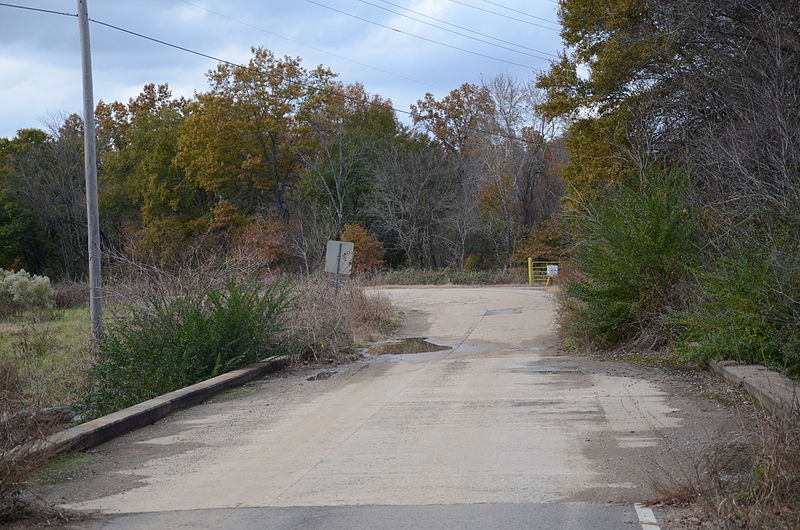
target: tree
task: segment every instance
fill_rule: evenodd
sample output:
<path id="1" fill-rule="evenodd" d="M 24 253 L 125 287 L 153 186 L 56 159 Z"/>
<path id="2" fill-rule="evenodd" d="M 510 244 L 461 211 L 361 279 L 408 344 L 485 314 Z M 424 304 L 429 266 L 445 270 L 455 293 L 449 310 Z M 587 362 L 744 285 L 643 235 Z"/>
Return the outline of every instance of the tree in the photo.
<path id="1" fill-rule="evenodd" d="M 299 200 L 313 201 L 326 213 L 330 220 L 333 232 L 340 233 L 348 221 L 361 221 L 364 207 L 372 189 L 371 170 L 380 148 L 387 146 L 394 140 L 400 129 L 390 102 L 377 96 L 370 96 L 360 84 L 343 86 L 337 83 L 331 87 L 323 103 L 319 108 L 309 111 L 305 117 L 305 129 L 309 140 L 307 149 L 300 152 L 305 169 L 300 185 Z"/>
<path id="2" fill-rule="evenodd" d="M 347 224 L 342 233 L 342 241 L 350 242 L 354 243 L 354 254 L 352 264 L 353 271 L 358 272 L 365 272 L 383 264 L 383 249 L 379 241 L 372 236 L 365 228 L 354 224 Z"/>
<path id="3" fill-rule="evenodd" d="M 208 74 L 211 90 L 197 95 L 197 101 L 187 105 L 188 115 L 180 131 L 176 161 L 190 179 L 216 200 L 224 200 L 246 215 L 274 216 L 286 220 L 290 214 L 287 196 L 289 185 L 298 179 L 301 167 L 297 149 L 302 140 L 302 116 L 319 105 L 325 96 L 325 89 L 334 75 L 322 66 L 310 71 L 303 68 L 299 58 L 276 58 L 272 52 L 262 48 L 252 48 L 253 57 L 245 68 L 222 63 Z"/>
<path id="4" fill-rule="evenodd" d="M 375 187 L 371 217 L 384 235 L 384 240 L 394 240 L 405 254 L 408 264 L 421 268 L 436 268 L 453 263 L 455 237 L 453 224 L 454 214 L 458 207 L 458 179 L 456 170 L 444 157 L 437 145 L 422 138 L 417 138 L 407 145 L 395 145 L 383 151 L 375 170 Z"/>
<path id="5" fill-rule="evenodd" d="M 83 127 L 80 117 L 71 114 L 60 126 L 54 126 L 52 132 L 43 139 L 38 134 L 36 144 L 13 156 L 13 172 L 16 176 L 9 182 L 22 207 L 38 216 L 46 238 L 52 240 L 57 246 L 57 254 L 61 261 L 57 271 L 73 281 L 84 277 L 87 264 L 85 190 L 82 137 Z"/>
<path id="6" fill-rule="evenodd" d="M 22 268 L 37 274 L 43 273 L 48 265 L 48 259 L 54 253 L 53 242 L 47 236 L 41 219 L 36 210 L 29 207 L 20 194 L 22 182 L 15 166 L 20 158 L 25 157 L 28 151 L 40 149 L 48 142 L 48 135 L 43 131 L 36 129 L 21 129 L 13 139 L 0 138 L 0 268 L 17 270 Z"/>

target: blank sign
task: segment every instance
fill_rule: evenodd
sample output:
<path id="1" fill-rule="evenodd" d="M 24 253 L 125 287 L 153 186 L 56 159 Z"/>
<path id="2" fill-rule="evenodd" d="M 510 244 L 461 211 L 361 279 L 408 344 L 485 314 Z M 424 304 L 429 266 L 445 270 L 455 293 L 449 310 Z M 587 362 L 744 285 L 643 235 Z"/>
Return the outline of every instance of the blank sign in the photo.
<path id="1" fill-rule="evenodd" d="M 328 241 L 326 249 L 325 271 L 334 274 L 337 272 L 337 261 L 341 257 L 338 270 L 339 274 L 348 275 L 351 273 L 351 267 L 354 248 L 354 243 L 350 242 L 334 241 Z"/>

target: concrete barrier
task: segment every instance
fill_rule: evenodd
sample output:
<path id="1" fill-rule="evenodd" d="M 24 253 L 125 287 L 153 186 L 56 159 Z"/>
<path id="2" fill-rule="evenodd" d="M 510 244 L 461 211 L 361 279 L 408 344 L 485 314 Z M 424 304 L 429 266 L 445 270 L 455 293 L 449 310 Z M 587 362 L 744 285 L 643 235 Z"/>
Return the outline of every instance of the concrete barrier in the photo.
<path id="1" fill-rule="evenodd" d="M 81 424 L 50 436 L 43 445 L 43 449 L 59 453 L 70 451 L 87 449 L 105 442 L 140 427 L 152 424 L 173 412 L 187 408 L 207 400 L 220 392 L 242 385 L 250 381 L 279 370 L 288 365 L 289 357 L 279 357 L 226 373 L 210 379 L 160 396 L 102 417 Z"/>
<path id="2" fill-rule="evenodd" d="M 788 410 L 798 410 L 800 395 L 800 384 L 774 371 L 759 365 L 744 365 L 729 361 L 715 362 L 710 360 L 709 367 L 714 374 L 742 387 L 765 408 L 776 414 Z"/>

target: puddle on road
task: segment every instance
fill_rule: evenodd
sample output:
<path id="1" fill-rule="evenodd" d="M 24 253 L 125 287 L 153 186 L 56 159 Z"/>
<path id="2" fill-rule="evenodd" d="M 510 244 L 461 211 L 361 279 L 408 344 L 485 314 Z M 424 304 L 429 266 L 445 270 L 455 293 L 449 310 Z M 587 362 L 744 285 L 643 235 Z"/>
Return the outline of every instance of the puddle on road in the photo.
<path id="1" fill-rule="evenodd" d="M 484 315 L 485 316 L 503 315 L 522 314 L 522 308 L 510 308 L 506 309 L 487 310 Z"/>
<path id="2" fill-rule="evenodd" d="M 307 381 L 324 380 L 331 378 L 337 372 L 333 371 L 322 371 L 306 379 Z"/>
<path id="3" fill-rule="evenodd" d="M 434 344 L 421 337 L 412 337 L 414 338 L 394 339 L 376 344 L 369 348 L 368 353 L 371 355 L 391 355 L 423 353 L 443 351 L 452 349 L 451 347 Z"/>

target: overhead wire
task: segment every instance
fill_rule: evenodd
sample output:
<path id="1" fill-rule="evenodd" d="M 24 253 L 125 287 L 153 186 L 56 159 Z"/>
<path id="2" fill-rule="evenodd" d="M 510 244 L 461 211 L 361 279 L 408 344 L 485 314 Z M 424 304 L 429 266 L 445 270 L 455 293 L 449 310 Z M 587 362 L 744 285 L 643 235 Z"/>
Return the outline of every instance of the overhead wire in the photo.
<path id="1" fill-rule="evenodd" d="M 77 17 L 77 14 L 73 13 L 64 12 L 47 9 L 31 7 L 32 6 L 25 6 L 14 4 L 4 3 L 0 2 L 0 6 L 13 8 L 37 12 L 67 16 Z"/>
<path id="2" fill-rule="evenodd" d="M 422 13 L 387 0 L 379 0 L 379 1 L 432 20 L 476 34 L 485 37 L 514 46 L 557 58 L 557 55 L 552 53 L 502 39 L 492 35 L 487 34 L 438 18 Z"/>
<path id="3" fill-rule="evenodd" d="M 491 0 L 481 0 L 482 2 L 506 9 L 506 10 L 527 16 L 531 18 L 539 20 L 553 24 L 558 24 L 558 22 L 522 11 L 508 6 Z"/>
<path id="4" fill-rule="evenodd" d="M 505 63 L 533 70 L 538 70 L 530 65 L 523 64 L 474 51 L 463 48 L 401 30 L 339 9 L 322 3 L 315 0 L 304 0 L 307 2 L 330 10 L 368 23 L 422 40 L 453 49 L 474 55 Z"/>
<path id="5" fill-rule="evenodd" d="M 508 15 L 487 9 L 464 2 L 460 0 L 448 0 L 454 3 L 477 10 L 488 13 L 508 19 L 553 31 L 561 31 L 558 27 L 545 26 L 541 24 L 521 19 Z M 554 24 L 558 23 L 552 22 Z"/>
<path id="6" fill-rule="evenodd" d="M 239 19 L 211 10 L 200 5 L 186 0 L 181 0 L 183 3 L 230 21 L 285 40 L 328 55 L 380 72 L 402 79 L 441 90 L 447 90 L 445 88 L 429 82 L 416 79 L 372 65 L 338 54 L 280 34 L 260 27 Z"/>
<path id="7" fill-rule="evenodd" d="M 198 56 L 231 66 L 247 70 L 265 76 L 270 77 L 269 73 L 262 70 L 231 61 L 173 43 L 100 20 L 88 18 L 89 22 L 142 39 Z M 362 101 L 359 97 L 349 95 L 330 86 L 316 86 L 305 83 L 297 82 L 298 86 L 318 91 L 328 91 L 348 100 Z M 495 131 L 489 131 L 475 127 L 466 126 L 462 128 L 472 131 L 529 144 L 534 143 L 516 135 L 510 135 Z M 7 7 L 71 17 L 78 17 L 76 13 L 63 12 L 5 3 L 0 2 L 0 7 Z M 391 111 L 411 116 L 411 112 L 391 106 L 387 106 Z"/>
<path id="8" fill-rule="evenodd" d="M 367 0 L 356 0 L 362 3 L 397 15 L 438 29 L 480 42 L 516 53 L 547 61 L 551 59 L 523 51 L 482 39 L 440 26 L 399 12 L 373 3 Z"/>

